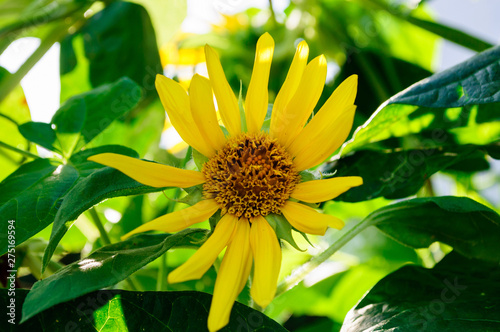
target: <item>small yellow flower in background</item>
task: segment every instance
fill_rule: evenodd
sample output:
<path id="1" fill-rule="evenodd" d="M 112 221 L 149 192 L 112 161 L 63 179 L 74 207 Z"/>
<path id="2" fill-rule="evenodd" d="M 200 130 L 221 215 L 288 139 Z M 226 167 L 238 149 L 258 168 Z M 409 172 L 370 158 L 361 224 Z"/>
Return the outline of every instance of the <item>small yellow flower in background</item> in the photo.
<path id="1" fill-rule="evenodd" d="M 168 275 L 168 280 L 172 283 L 201 278 L 222 251 L 227 248 L 218 273 L 208 320 L 209 331 L 216 331 L 228 323 L 232 305 L 248 280 L 253 263 L 254 269 L 250 295 L 261 307 L 265 307 L 274 299 L 281 262 L 281 250 L 277 235 L 265 218 L 268 214 L 282 214 L 296 230 L 311 234 L 323 235 L 328 227 L 343 228 L 343 222 L 334 216 L 323 214 L 303 203 L 316 203 L 330 200 L 351 188 L 362 184 L 361 177 L 341 177 L 303 182 L 299 172 L 320 164 L 344 142 L 352 126 L 355 109 L 354 103 L 357 87 L 357 76 L 351 76 L 336 89 L 317 114 L 305 125 L 322 93 L 326 75 L 326 59 L 322 54 L 307 63 L 309 50 L 305 41 L 299 43 L 286 79 L 274 102 L 269 132 L 261 131 L 268 107 L 268 82 L 274 47 L 273 38 L 267 32 L 258 40 L 254 67 L 244 105 L 244 119 L 240 112 L 237 100 L 228 83 L 216 52 L 209 45 L 204 48 L 210 80 L 198 75 L 194 76 L 189 87 L 189 94 L 176 82 L 161 75 L 157 76 L 156 87 L 171 122 L 185 142 L 208 158 L 201 171 L 185 170 L 115 154 L 108 153 L 92 156 L 90 160 L 115 168 L 143 184 L 159 188 L 171 186 L 185 188 L 202 184 L 204 199 L 192 206 L 160 217 L 139 227 L 125 236 L 151 230 L 175 232 L 206 220 L 219 210 L 222 216 L 213 233 L 189 260 Z M 222 121 L 229 135 L 225 136 L 217 120 L 213 94 L 216 98 Z"/>

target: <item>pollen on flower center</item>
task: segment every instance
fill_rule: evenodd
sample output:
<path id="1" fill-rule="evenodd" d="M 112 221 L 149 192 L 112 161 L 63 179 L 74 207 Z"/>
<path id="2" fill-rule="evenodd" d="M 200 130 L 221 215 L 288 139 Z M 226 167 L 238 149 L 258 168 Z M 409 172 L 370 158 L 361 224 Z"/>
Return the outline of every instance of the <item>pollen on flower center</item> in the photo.
<path id="1" fill-rule="evenodd" d="M 287 152 L 276 140 L 271 138 L 266 133 L 250 134 L 245 133 L 229 139 L 225 146 L 212 158 L 203 165 L 202 172 L 206 179 L 203 189 L 205 198 L 215 199 L 221 208 L 223 214 L 228 213 L 236 216 L 249 218 L 259 216 L 265 216 L 271 213 L 278 213 L 287 200 L 300 179 L 300 175 L 294 168 L 291 156 Z"/>

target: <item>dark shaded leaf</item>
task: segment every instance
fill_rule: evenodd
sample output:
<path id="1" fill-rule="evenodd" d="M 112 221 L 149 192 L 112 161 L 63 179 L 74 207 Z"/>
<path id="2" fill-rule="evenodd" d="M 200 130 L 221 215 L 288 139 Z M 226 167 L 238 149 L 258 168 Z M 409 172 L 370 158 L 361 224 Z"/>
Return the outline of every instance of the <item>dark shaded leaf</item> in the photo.
<path id="1" fill-rule="evenodd" d="M 92 17 L 83 30 L 86 56 L 89 60 L 89 76 L 93 87 L 112 82 L 124 76 L 129 77 L 140 85 L 145 90 L 145 95 L 156 94 L 154 86 L 155 76 L 163 72 L 161 64 L 154 30 L 147 12 L 142 6 L 133 3 L 120 1 L 111 3 L 103 10 Z"/>
<path id="2" fill-rule="evenodd" d="M 26 331 L 66 332 L 71 331 L 179 331 L 195 332 L 207 331 L 207 320 L 212 296 L 206 293 L 191 291 L 159 292 L 135 292 L 116 290 L 100 290 L 67 302 L 59 304 L 37 315 L 20 325 L 19 321 L 20 315 L 16 314 L 16 325 L 9 324 L 6 319 L 1 319 L 0 326 L 1 331 L 18 331 L 22 329 Z M 275 331 L 286 332 L 287 330 L 263 314 L 240 303 L 236 302 L 231 313 L 229 324 L 220 332 L 239 331 L 257 331 L 266 332 Z M 24 302 L 28 291 L 18 289 L 15 296 L 16 305 L 19 309 Z M 3 289 L 0 293 L 0 302 L 5 308 L 10 298 L 7 294 L 7 290 Z"/>
<path id="3" fill-rule="evenodd" d="M 142 234 L 125 241 L 103 247 L 95 251 L 87 257 L 65 267 L 54 274 L 34 284 L 23 307 L 23 321 L 57 304 L 73 299 L 90 292 L 113 285 L 126 278 L 131 274 L 155 259 L 172 247 L 195 247 L 200 245 L 206 237 L 208 231 L 201 229 L 188 229 L 172 235 L 168 234 L 151 235 Z"/>
<path id="4" fill-rule="evenodd" d="M 476 260 L 464 258 L 457 254 L 451 253 L 432 269 L 427 269 L 417 266 L 406 266 L 384 278 L 375 286 L 347 316 L 341 331 L 346 332 L 371 331 L 450 331 L 500 331 L 500 317 L 498 313 L 498 303 L 500 303 L 500 269 L 498 265 Z"/>
<path id="5" fill-rule="evenodd" d="M 444 243 L 453 247 L 455 251 L 467 257 L 500 263 L 500 216 L 493 210 L 471 199 L 464 197 L 445 196 L 443 197 L 417 198 L 390 205 L 375 211 L 366 218 L 387 235 L 401 243 L 414 248 L 426 248 L 436 241 Z"/>
<path id="6" fill-rule="evenodd" d="M 402 151 L 372 151 L 368 150 L 358 151 L 350 156 L 343 157 L 336 161 L 323 166 L 322 171 L 329 173 L 336 171 L 335 176 L 362 176 L 364 185 L 351 189 L 335 199 L 350 202 L 357 202 L 371 199 L 382 196 L 391 199 L 408 197 L 416 193 L 428 178 L 436 172 L 448 169 L 471 171 L 477 171 L 488 169 L 489 165 L 486 159 L 485 147 L 472 145 L 438 148 L 425 148 Z"/>

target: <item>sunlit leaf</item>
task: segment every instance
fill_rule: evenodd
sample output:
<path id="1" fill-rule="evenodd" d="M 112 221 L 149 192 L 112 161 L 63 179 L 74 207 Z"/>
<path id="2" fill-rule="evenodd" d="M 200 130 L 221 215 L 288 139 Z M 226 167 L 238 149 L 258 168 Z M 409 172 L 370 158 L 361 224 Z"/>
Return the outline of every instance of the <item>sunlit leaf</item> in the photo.
<path id="1" fill-rule="evenodd" d="M 35 283 L 27 297 L 23 309 L 23 321 L 56 304 L 67 301 L 96 290 L 116 284 L 161 255 L 171 247 L 189 247 L 198 246 L 206 236 L 207 230 L 189 229 L 175 234 L 148 235 L 143 234 L 125 241 L 103 247 L 97 250 L 88 256 L 63 268 L 55 274 Z M 42 304 L 40 299 L 45 299 Z"/>
<path id="2" fill-rule="evenodd" d="M 375 114 L 362 126 L 357 129 L 354 136 L 342 149 L 342 154 L 344 155 L 369 143 L 377 142 L 392 137 L 400 137 L 419 132 L 428 128 L 442 128 L 443 123 L 447 124 L 445 129 L 468 127 L 476 128 L 478 124 L 491 122 L 492 126 L 500 117 L 500 109 L 497 105 L 500 101 L 500 81 L 498 73 L 500 72 L 500 47 L 495 47 L 478 55 L 443 72 L 434 75 L 410 87 L 381 105 Z M 500 131 L 496 127 L 492 130 L 497 130 L 490 139 L 482 144 L 489 143 L 500 135 Z M 486 104 L 493 104 L 496 106 L 490 106 Z"/>

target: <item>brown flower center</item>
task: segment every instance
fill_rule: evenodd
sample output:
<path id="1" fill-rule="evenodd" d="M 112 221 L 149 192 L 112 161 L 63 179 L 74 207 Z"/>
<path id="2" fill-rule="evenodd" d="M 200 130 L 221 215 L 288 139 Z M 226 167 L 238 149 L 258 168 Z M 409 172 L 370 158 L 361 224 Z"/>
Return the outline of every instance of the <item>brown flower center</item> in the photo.
<path id="1" fill-rule="evenodd" d="M 214 199 L 221 206 L 222 214 L 229 213 L 236 216 L 249 218 L 261 215 L 265 216 L 271 213 L 278 213 L 299 181 L 300 176 L 293 166 L 292 158 L 283 147 L 265 133 L 249 134 L 245 133 L 229 139 L 225 146 L 212 158 L 203 165 L 202 172 L 207 180 L 203 186 L 205 198 Z"/>

